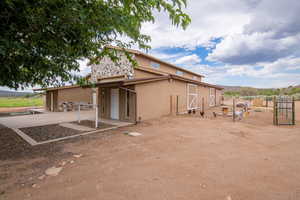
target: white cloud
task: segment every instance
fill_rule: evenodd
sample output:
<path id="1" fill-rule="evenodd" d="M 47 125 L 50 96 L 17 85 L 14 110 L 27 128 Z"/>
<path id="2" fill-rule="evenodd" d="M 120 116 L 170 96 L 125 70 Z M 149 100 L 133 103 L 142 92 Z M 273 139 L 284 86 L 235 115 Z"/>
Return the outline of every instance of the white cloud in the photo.
<path id="1" fill-rule="evenodd" d="M 198 45 L 210 47 L 214 45 L 211 40 L 215 38 L 223 37 L 230 34 L 237 33 L 242 33 L 244 25 L 248 24 L 250 17 L 248 14 L 250 6 L 247 2 L 236 0 L 227 0 L 222 2 L 214 0 L 201 1 L 197 0 L 189 0 L 186 11 L 191 17 L 192 21 L 189 27 L 185 30 L 172 26 L 168 17 L 165 13 L 156 13 L 156 20 L 155 24 L 147 23 L 142 26 L 142 33 L 149 34 L 152 38 L 151 45 L 153 48 L 166 47 L 185 47 L 191 49 Z"/>
<path id="2" fill-rule="evenodd" d="M 197 64 L 201 62 L 201 58 L 197 55 L 196 54 L 192 54 L 192 55 L 183 56 L 183 57 L 177 59 L 174 63 L 175 64 L 181 65 L 182 64 L 189 65 L 193 64 Z"/>
<path id="3" fill-rule="evenodd" d="M 192 17 L 192 22 L 186 31 L 171 26 L 167 15 L 163 14 L 157 14 L 157 21 L 153 24 L 148 23 L 143 26 L 142 31 L 152 37 L 151 45 L 155 49 L 178 47 L 183 47 L 187 50 L 180 56 L 163 55 L 161 58 L 176 64 L 184 63 L 182 66 L 193 71 L 206 75 L 206 81 L 213 83 L 225 83 L 234 84 L 235 81 L 243 85 L 249 85 L 261 87 L 283 86 L 287 86 L 291 84 L 299 84 L 300 78 L 299 72 L 300 66 L 300 22 L 299 18 L 300 0 L 246 0 L 242 1 L 238 0 L 226 0 L 222 1 L 212 0 L 201 1 L 197 0 L 189 0 L 186 12 Z M 202 65 L 189 57 L 190 59 L 183 58 L 195 54 L 193 51 L 198 46 L 206 47 L 212 50 L 206 59 L 201 63 L 206 63 L 206 61 L 212 61 L 217 63 L 218 67 L 206 65 Z M 213 41 L 217 38 L 222 38 L 219 43 Z M 186 59 L 192 62 L 184 62 Z"/>
<path id="4" fill-rule="evenodd" d="M 176 59 L 177 59 L 186 55 L 186 53 L 185 52 L 175 53 L 170 54 L 164 53 L 160 51 L 156 50 L 152 50 L 149 54 L 155 57 L 163 60 L 170 61 Z"/>
<path id="5" fill-rule="evenodd" d="M 281 58 L 292 56 L 300 56 L 300 52 L 299 48 L 300 42 L 300 20 L 298 20 L 298 15 L 300 8 L 300 2 L 297 0 L 276 1 L 276 3 L 272 0 L 262 0 L 255 3 L 255 8 L 249 12 L 250 22 L 244 26 L 244 29 L 242 33 L 232 34 L 225 36 L 221 43 L 217 44 L 216 49 L 209 55 L 209 59 L 212 60 L 236 65 L 245 64 L 254 64 L 260 62 L 274 62 Z"/>

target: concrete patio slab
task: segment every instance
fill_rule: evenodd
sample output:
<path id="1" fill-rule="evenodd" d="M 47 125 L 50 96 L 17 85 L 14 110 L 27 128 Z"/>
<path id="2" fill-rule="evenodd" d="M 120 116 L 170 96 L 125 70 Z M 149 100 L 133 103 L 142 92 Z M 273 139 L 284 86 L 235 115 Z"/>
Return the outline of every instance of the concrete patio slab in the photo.
<path id="1" fill-rule="evenodd" d="M 43 114 L 27 115 L 22 116 L 6 117 L 1 117 L 0 119 L 0 123 L 9 128 L 24 128 L 28 127 L 41 126 L 51 124 L 60 124 L 60 123 L 76 121 L 78 117 L 76 110 L 75 112 L 47 112 Z M 91 120 L 95 119 L 95 111 L 81 111 L 80 114 L 80 119 L 83 120 Z"/>
<path id="2" fill-rule="evenodd" d="M 0 124 L 1 124 L 9 128 L 23 128 L 53 124 L 58 124 L 76 121 L 78 120 L 78 115 L 77 111 L 73 111 L 75 112 L 48 112 L 41 114 L 28 115 L 9 117 L 1 117 L 0 120 Z M 126 122 L 122 122 L 117 120 L 113 120 L 105 119 L 100 118 L 99 121 L 104 123 L 109 124 L 116 126 L 121 126 L 132 125 L 132 123 Z M 95 111 L 91 110 L 93 111 L 81 111 L 80 114 L 80 120 L 95 120 Z"/>

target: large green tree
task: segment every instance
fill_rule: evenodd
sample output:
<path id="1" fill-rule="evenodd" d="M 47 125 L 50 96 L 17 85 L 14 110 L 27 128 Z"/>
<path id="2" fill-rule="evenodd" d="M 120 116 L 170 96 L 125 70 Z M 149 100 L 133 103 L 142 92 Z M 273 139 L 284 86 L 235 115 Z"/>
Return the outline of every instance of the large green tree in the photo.
<path id="1" fill-rule="evenodd" d="M 104 55 L 115 56 L 108 51 L 102 51 L 105 45 L 114 44 L 120 47 L 127 48 L 134 44 L 138 45 L 141 49 L 149 49 L 147 44 L 150 40 L 150 37 L 141 33 L 141 27 L 144 22 L 155 22 L 154 12 L 167 12 L 172 23 L 185 29 L 190 22 L 190 18 L 182 10 L 186 4 L 186 0 L 0 0 L 0 86 L 7 86 L 12 88 L 16 88 L 37 85 L 45 86 L 67 81 L 73 78 L 69 71 L 79 71 L 78 59 L 93 58 Z M 126 42 L 119 39 L 126 37 Z"/>

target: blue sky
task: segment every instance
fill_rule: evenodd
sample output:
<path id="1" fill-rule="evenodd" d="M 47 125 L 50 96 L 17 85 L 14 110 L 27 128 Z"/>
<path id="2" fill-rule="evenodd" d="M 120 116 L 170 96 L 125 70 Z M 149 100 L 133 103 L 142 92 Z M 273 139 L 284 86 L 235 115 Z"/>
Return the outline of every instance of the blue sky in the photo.
<path id="1" fill-rule="evenodd" d="M 300 84 L 300 24 L 299 16 L 300 4 L 299 0 L 278 0 L 275 4 L 273 0 L 226 0 L 222 1 L 208 0 L 204 1 L 190 0 L 185 11 L 191 16 L 192 22 L 189 27 L 185 31 L 175 27 L 171 26 L 167 16 L 162 13 L 157 13 L 156 17 L 158 20 L 154 23 L 148 23 L 143 26 L 143 32 L 151 36 L 152 40 L 150 44 L 153 48 L 149 53 L 164 60 L 201 74 L 206 76 L 205 81 L 211 83 L 223 85 L 234 85 L 258 87 L 264 88 L 277 87 L 286 87 L 290 85 L 296 85 Z"/>
<path id="2" fill-rule="evenodd" d="M 216 84 L 227 85 L 251 86 L 264 88 L 275 87 L 287 87 L 285 86 L 300 84 L 300 79 L 297 78 L 293 79 L 286 78 L 286 76 L 300 75 L 300 64 L 293 68 L 288 70 L 280 69 L 274 72 L 270 71 L 265 72 L 269 65 L 276 65 L 276 62 L 272 63 L 266 63 L 246 65 L 237 65 L 231 66 L 225 63 L 209 60 L 207 56 L 215 50 L 215 46 L 210 48 L 199 45 L 192 49 L 188 49 L 181 47 L 162 47 L 154 49 L 147 53 L 160 58 L 165 61 L 169 62 L 186 69 L 205 75 L 204 81 Z M 214 40 L 216 45 L 222 40 Z M 286 60 L 281 61 L 286 64 Z M 267 73 L 267 76 L 264 74 Z"/>

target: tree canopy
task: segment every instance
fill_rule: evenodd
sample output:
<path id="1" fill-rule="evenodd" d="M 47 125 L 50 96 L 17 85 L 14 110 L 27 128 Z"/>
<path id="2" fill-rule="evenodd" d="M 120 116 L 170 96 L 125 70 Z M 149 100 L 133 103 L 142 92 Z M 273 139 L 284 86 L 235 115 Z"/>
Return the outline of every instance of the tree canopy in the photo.
<path id="1" fill-rule="evenodd" d="M 103 55 L 114 56 L 108 51 L 102 51 L 106 45 L 113 44 L 122 48 L 129 48 L 133 45 L 137 45 L 140 49 L 149 49 L 148 43 L 151 38 L 147 35 L 141 34 L 141 27 L 144 22 L 155 22 L 154 12 L 165 12 L 168 14 L 172 24 L 181 27 L 185 29 L 190 22 L 189 16 L 182 11 L 186 4 L 186 0 L 75 0 L 2 0 L 0 3 L 0 61 L 2 66 L 0 68 L 0 86 L 6 86 L 11 88 L 15 88 L 39 85 L 44 86 L 57 84 L 71 80 L 72 76 L 71 71 L 79 71 L 79 65 L 78 60 L 86 58 L 92 59 Z M 121 40 L 124 36 L 127 40 Z"/>

